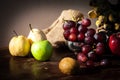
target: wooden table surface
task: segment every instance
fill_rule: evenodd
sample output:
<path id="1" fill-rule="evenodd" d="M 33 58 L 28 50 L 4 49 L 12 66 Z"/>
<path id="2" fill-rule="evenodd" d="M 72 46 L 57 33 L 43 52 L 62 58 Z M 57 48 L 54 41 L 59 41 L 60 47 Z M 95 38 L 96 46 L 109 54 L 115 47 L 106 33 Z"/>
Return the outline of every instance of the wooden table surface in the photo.
<path id="1" fill-rule="evenodd" d="M 2 49 L 0 49 L 0 80 L 120 80 L 120 59 L 115 57 L 110 57 L 110 59 L 112 63 L 110 66 L 104 68 L 100 67 L 99 67 L 92 69 L 87 69 L 85 68 L 81 69 L 79 74 L 73 75 L 66 75 L 62 74 L 58 68 L 58 64 L 60 60 L 64 57 L 68 56 L 71 57 L 75 57 L 73 53 L 67 49 L 66 50 L 63 46 L 62 48 L 54 49 L 53 55 L 52 56 L 50 60 L 45 62 L 41 62 L 36 60 L 32 57 L 31 56 L 25 57 L 14 57 L 10 55 L 8 48 Z"/>

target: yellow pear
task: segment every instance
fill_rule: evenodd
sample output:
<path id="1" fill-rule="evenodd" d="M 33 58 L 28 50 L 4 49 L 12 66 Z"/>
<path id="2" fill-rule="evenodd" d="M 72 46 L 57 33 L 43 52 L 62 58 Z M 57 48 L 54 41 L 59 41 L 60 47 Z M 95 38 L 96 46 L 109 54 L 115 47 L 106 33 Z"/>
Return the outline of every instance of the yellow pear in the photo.
<path id="1" fill-rule="evenodd" d="M 28 37 L 29 41 L 30 39 L 31 44 L 34 42 L 41 40 L 47 40 L 47 38 L 45 34 L 41 29 L 37 29 L 37 28 L 32 29 L 30 25 L 30 31 Z"/>
<path id="2" fill-rule="evenodd" d="M 30 48 L 30 43 L 28 39 L 26 39 L 28 38 L 22 35 L 18 35 L 20 36 L 16 36 L 12 37 L 9 43 L 9 50 L 11 55 L 14 56 L 27 56 L 29 54 Z"/>

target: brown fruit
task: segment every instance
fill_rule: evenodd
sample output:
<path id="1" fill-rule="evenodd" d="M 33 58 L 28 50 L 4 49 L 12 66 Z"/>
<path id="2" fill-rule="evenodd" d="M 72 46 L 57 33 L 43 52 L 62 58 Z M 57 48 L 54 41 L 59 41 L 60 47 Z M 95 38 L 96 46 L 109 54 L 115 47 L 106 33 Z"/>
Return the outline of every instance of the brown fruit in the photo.
<path id="1" fill-rule="evenodd" d="M 70 57 L 66 57 L 62 59 L 59 63 L 59 68 L 61 72 L 68 75 L 72 74 L 76 74 L 76 70 L 77 72 L 79 68 L 79 66 L 76 60 Z"/>

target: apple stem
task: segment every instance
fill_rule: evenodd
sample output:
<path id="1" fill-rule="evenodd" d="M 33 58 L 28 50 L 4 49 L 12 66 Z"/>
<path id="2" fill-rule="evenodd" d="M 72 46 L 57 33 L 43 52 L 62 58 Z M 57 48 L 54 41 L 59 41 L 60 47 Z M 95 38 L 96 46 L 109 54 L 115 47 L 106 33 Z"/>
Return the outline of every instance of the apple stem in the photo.
<path id="1" fill-rule="evenodd" d="M 30 30 L 33 32 L 31 24 L 29 24 Z"/>
<path id="2" fill-rule="evenodd" d="M 12 31 L 14 32 L 16 36 L 18 36 L 17 32 L 14 30 Z"/>

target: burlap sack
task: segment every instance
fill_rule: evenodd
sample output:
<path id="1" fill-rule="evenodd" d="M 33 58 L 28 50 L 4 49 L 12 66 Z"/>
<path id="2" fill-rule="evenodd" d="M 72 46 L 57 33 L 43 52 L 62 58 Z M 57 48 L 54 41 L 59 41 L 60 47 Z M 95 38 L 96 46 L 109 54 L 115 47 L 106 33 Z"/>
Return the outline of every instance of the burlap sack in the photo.
<path id="1" fill-rule="evenodd" d="M 73 17 L 75 19 L 79 19 L 83 18 L 83 15 L 80 11 L 76 10 L 71 9 L 67 10 L 63 10 L 60 16 L 53 22 L 51 26 L 43 30 L 44 31 L 46 35 L 48 40 L 52 43 L 52 45 L 56 47 L 60 45 L 59 44 L 63 43 L 64 41 L 65 43 L 65 40 L 63 36 L 63 28 L 62 27 L 64 22 L 62 21 L 65 20 L 73 20 Z"/>

